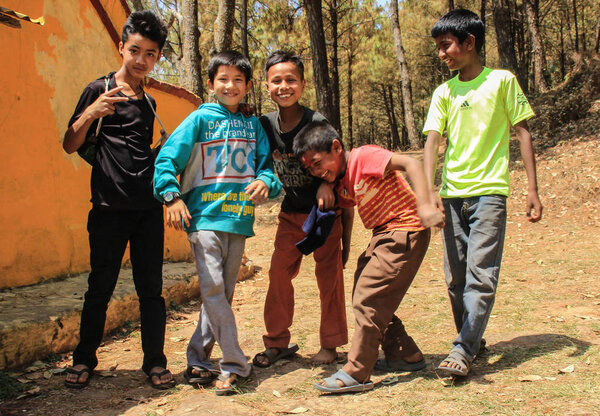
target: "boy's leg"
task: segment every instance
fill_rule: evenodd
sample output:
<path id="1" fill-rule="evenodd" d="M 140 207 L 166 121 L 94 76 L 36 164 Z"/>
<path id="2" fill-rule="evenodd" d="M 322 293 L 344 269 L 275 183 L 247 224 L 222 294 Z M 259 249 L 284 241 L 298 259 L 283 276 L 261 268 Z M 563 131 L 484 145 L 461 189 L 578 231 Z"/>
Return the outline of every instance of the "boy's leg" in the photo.
<path id="1" fill-rule="evenodd" d="M 236 282 L 238 276 L 245 247 L 246 236 L 237 234 L 227 233 L 219 233 L 226 246 L 227 251 L 224 256 L 223 273 L 225 288 L 225 296 L 229 305 L 232 304 Z M 245 377 L 250 374 L 251 368 L 244 355 L 243 363 L 246 365 L 241 372 L 238 361 L 230 362 L 230 355 L 235 356 L 238 350 L 234 349 L 232 354 L 220 343 L 221 348 L 223 353 L 223 357 L 220 361 L 221 372 L 226 374 L 226 372 L 239 375 Z M 237 331 L 234 327 L 237 347 L 240 350 Z"/>
<path id="2" fill-rule="evenodd" d="M 264 318 L 266 330 L 263 340 L 266 348 L 287 348 L 290 340 L 289 328 L 292 324 L 294 312 L 294 289 L 291 280 L 297 276 L 303 256 L 295 244 L 306 236 L 301 227 L 309 214 L 279 212 L 279 220 L 269 272 L 269 284 L 264 307 Z"/>
<path id="3" fill-rule="evenodd" d="M 209 231 L 198 231 L 189 234 L 188 238 L 194 250 L 200 285 L 203 311 L 201 317 L 206 323 L 212 334 L 219 344 L 223 354 L 221 365 L 222 371 L 238 374 L 245 377 L 250 374 L 250 367 L 242 350 L 239 345 L 235 318 L 230 304 L 227 298 L 224 268 L 228 256 L 238 256 L 237 260 L 232 257 L 229 269 L 233 269 L 233 263 L 237 261 L 239 267 L 243 250 L 243 244 L 239 253 L 228 253 L 229 247 L 228 237 L 232 234 Z M 188 347 L 188 366 L 199 365 L 207 368 L 211 366 L 207 352 L 207 346 L 214 342 L 212 336 L 207 341 L 206 332 L 202 328 L 205 323 L 199 323 L 198 327 L 190 340 Z"/>
<path id="4" fill-rule="evenodd" d="M 136 228 L 130 239 L 130 249 L 133 278 L 140 305 L 141 338 L 144 355 L 142 369 L 147 375 L 153 367 L 166 368 L 167 360 L 164 351 L 164 344 L 166 320 L 166 313 L 165 302 L 162 296 L 162 274 L 164 239 L 163 206 L 159 206 L 151 209 L 135 212 L 137 219 Z"/>
<path id="5" fill-rule="evenodd" d="M 115 287 L 119 273 L 123 256 L 129 237 L 130 227 L 129 213 L 121 211 L 109 211 L 93 207 L 88 216 L 88 228 L 90 248 L 90 262 L 91 270 L 88 280 L 88 289 L 85 295 L 80 324 L 80 341 L 73 354 L 73 365 L 85 365 L 92 371 L 98 363 L 96 353 L 103 336 L 107 307 Z"/>
<path id="6" fill-rule="evenodd" d="M 463 294 L 465 286 L 467 265 L 467 256 L 469 233 L 469 224 L 463 213 L 463 206 L 467 200 L 460 198 L 453 198 L 451 199 L 443 199 L 443 203 L 446 216 L 446 224 L 442 232 L 444 252 L 444 270 L 448 293 L 450 301 L 457 333 L 460 333 L 463 323 L 464 308 L 463 303 Z"/>
<path id="7" fill-rule="evenodd" d="M 378 349 L 383 337 L 383 333 L 413 280 L 426 253 L 430 238 L 430 230 L 411 233 L 399 230 L 374 235 L 367 249 L 360 258 L 355 277 L 353 304 L 356 322 L 354 335 L 348 357 L 348 363 L 342 368 L 346 373 L 361 383 L 368 381 L 378 356 Z"/>
<path id="8" fill-rule="evenodd" d="M 405 361 L 409 363 L 419 362 L 424 358 L 419 348 L 412 337 L 408 335 L 402 321 L 394 314 L 384 334 L 382 342 L 382 347 L 385 357 L 388 362 L 394 362 Z"/>
<path id="9" fill-rule="evenodd" d="M 487 195 L 462 200 L 460 210 L 455 209 L 463 223 L 469 227 L 468 232 L 465 278 L 461 292 L 462 315 L 457 317 L 452 298 L 454 292 L 452 276 L 447 281 L 456 321 L 460 320 L 461 326 L 456 325 L 460 333 L 454 342 L 454 350 L 471 362 L 477 353 L 494 303 L 500 270 L 506 225 L 506 197 L 497 195 Z M 452 250 L 445 249 L 448 259 L 445 266 L 452 267 Z M 444 232 L 444 246 L 453 249 L 452 241 L 448 241 L 448 236 Z M 447 209 L 447 204 L 445 200 L 444 204 Z"/>
<path id="10" fill-rule="evenodd" d="M 471 362 L 479 350 L 481 339 L 485 330 L 494 304 L 503 250 L 506 221 L 506 197 L 497 195 L 490 195 L 467 199 L 463 208 L 464 213 L 470 226 L 468 245 L 466 280 L 463 295 L 464 312 L 462 320 L 463 324 L 459 334 L 455 341 L 453 350 L 460 352 Z"/>
<path id="11" fill-rule="evenodd" d="M 191 338 L 187 348 L 187 356 L 188 366 L 201 366 L 208 369 L 213 369 L 213 367 L 209 360 L 214 346 L 215 340 L 208 320 L 208 316 L 203 304 L 202 304 L 200 309 L 197 326 Z"/>
<path id="12" fill-rule="evenodd" d="M 348 343 L 348 333 L 345 304 L 343 267 L 342 263 L 341 242 L 342 230 L 341 217 L 338 216 L 324 245 L 314 252 L 315 265 L 315 273 L 320 294 L 321 308 L 320 339 L 322 348 L 333 349 Z"/>

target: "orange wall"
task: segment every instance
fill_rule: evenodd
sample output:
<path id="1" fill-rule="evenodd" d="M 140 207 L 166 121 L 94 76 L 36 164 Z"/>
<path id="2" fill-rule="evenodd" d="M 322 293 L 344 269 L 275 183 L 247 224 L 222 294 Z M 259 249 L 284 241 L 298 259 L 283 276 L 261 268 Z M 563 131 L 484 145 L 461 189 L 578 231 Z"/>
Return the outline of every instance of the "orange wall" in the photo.
<path id="1" fill-rule="evenodd" d="M 0 288 L 33 284 L 43 280 L 89 270 L 89 248 L 86 228 L 87 214 L 91 207 L 89 183 L 91 169 L 77 154 L 67 155 L 62 148 L 62 137 L 82 89 L 91 81 L 108 72 L 119 68 L 121 61 L 114 43 L 89 0 L 3 0 L 1 5 L 36 18 L 44 15 L 45 26 L 19 21 L 21 28 L 13 28 L 0 23 L 0 77 L 3 85 L 0 94 L 0 154 L 2 161 L 0 178 Z M 188 100 L 154 89 L 149 90 L 158 102 L 158 113 L 170 132 L 197 106 Z M 185 234 L 167 230 L 165 251 L 169 260 L 180 260 L 189 258 L 189 248 Z M 119 34 L 127 15 L 119 0 L 102 0 L 102 4 L 112 20 Z M 155 125 L 156 137 L 160 128 Z"/>

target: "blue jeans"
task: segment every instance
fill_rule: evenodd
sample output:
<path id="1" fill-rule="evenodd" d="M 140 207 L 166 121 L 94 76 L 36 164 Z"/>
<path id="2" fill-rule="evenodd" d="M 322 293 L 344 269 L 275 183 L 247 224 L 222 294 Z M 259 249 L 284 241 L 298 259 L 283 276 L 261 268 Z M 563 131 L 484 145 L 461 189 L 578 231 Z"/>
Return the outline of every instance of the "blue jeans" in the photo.
<path id="1" fill-rule="evenodd" d="M 485 195 L 466 198 L 448 198 L 443 200 L 446 216 L 446 225 L 443 231 L 444 251 L 444 268 L 450 301 L 458 336 L 453 343 L 453 350 L 459 352 L 471 362 L 478 351 L 494 302 L 503 250 L 506 224 L 506 197 L 501 195 Z"/>

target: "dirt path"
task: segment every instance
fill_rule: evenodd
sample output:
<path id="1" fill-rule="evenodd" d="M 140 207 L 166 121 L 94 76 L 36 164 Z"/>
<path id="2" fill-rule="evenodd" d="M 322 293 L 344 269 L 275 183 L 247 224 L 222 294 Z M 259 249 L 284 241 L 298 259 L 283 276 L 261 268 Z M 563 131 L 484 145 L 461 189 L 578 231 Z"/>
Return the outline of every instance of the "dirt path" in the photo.
<path id="1" fill-rule="evenodd" d="M 417 374 L 396 374 L 398 381 L 390 380 L 394 374 L 375 374 L 376 390 L 366 394 L 335 397 L 321 396 L 311 387 L 316 378 L 335 372 L 336 365 L 311 368 L 308 358 L 318 350 L 319 295 L 313 277 L 314 262 L 307 258 L 296 281 L 296 316 L 291 339 L 300 345 L 299 356 L 291 361 L 283 361 L 266 370 L 257 370 L 238 396 L 216 397 L 212 389 L 198 390 L 184 384 L 182 374 L 185 367 L 185 347 L 194 329 L 199 303 L 186 305 L 171 313 L 168 323 L 166 349 L 170 367 L 181 384 L 170 392 L 160 392 L 148 387 L 141 372 L 140 339 L 137 328 L 128 334 L 107 341 L 99 350 L 100 372 L 83 392 L 72 392 L 62 387 L 63 376 L 50 374 L 50 368 L 64 367 L 69 361 L 63 360 L 27 375 L 35 380 L 27 387 L 35 392 L 34 396 L 0 404 L 0 415 L 236 415 L 304 414 L 309 415 L 444 415 L 449 414 L 530 415 L 596 415 L 600 404 L 600 146 L 597 137 L 551 149 L 538 159 L 540 192 L 545 208 L 543 223 L 532 225 L 527 222 L 523 210 L 526 179 L 520 164 L 515 162 L 512 177 L 513 194 L 509 202 L 509 219 L 501 280 L 495 308 L 486 333 L 489 350 L 476 364 L 468 381 L 447 387 L 436 377 L 433 368 L 449 350 L 454 330 L 443 278 L 440 233 L 434 235 L 425 262 L 398 312 L 424 352 L 429 366 Z M 242 347 L 249 357 L 261 350 L 263 329 L 262 309 L 267 286 L 267 274 L 275 229 L 275 224 L 259 222 L 256 236 L 247 242 L 248 255 L 261 269 L 254 279 L 239 284 L 234 302 Z M 353 264 L 369 239 L 369 233 L 356 221 L 349 265 Z M 352 269 L 345 270 L 347 294 L 351 290 Z M 349 293 L 347 297 L 349 328 L 353 327 Z M 221 352 L 217 348 L 213 355 L 218 358 Z M 382 385 L 383 378 L 393 383 Z"/>

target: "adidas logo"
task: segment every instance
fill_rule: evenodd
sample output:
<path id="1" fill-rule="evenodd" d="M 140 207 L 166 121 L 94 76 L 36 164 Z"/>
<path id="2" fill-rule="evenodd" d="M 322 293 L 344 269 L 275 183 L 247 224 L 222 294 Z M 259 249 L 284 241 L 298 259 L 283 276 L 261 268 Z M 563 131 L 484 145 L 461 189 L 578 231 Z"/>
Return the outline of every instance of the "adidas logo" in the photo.
<path id="1" fill-rule="evenodd" d="M 471 108 L 467 100 L 466 100 L 460 105 L 460 109 L 462 110 L 465 109 L 469 109 Z"/>

